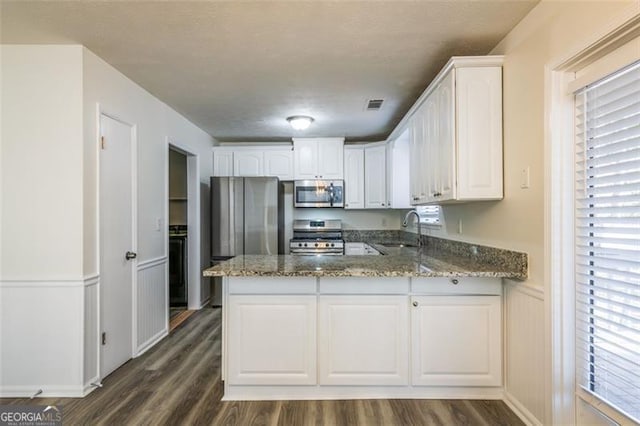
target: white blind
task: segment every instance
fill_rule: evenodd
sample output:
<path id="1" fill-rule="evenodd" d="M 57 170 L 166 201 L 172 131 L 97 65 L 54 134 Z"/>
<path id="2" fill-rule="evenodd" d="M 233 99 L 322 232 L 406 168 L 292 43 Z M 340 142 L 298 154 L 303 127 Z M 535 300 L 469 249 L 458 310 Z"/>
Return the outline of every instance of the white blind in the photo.
<path id="1" fill-rule="evenodd" d="M 581 387 L 633 419 L 640 422 L 640 63 L 636 63 L 576 92 L 576 258 L 575 262 L 576 294 L 576 334 L 577 380 Z"/>
<path id="2" fill-rule="evenodd" d="M 416 209 L 420 217 L 420 222 L 424 224 L 435 225 L 441 225 L 440 216 L 440 206 L 417 206 Z"/>

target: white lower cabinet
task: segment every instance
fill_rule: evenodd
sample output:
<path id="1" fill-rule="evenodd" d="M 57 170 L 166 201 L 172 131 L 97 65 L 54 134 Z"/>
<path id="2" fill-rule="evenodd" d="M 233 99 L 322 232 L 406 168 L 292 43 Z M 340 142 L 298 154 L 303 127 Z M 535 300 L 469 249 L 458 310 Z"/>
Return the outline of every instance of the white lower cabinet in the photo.
<path id="1" fill-rule="evenodd" d="M 288 399 L 335 396 L 362 397 L 416 397 L 453 395 L 464 398 L 480 395 L 495 397 L 502 390 L 502 340 L 501 279 L 469 277 L 419 277 L 260 277 L 228 277 L 225 284 L 224 335 L 222 352 L 225 389 L 231 399 Z"/>
<path id="2" fill-rule="evenodd" d="M 444 296 L 429 295 L 411 297 L 412 357 L 412 384 L 430 386 L 500 386 L 502 382 L 501 297 L 496 295 L 448 295 Z"/>
<path id="3" fill-rule="evenodd" d="M 263 385 L 267 384 L 290 385 L 316 385 L 316 295 L 230 295 L 228 299 L 228 353 L 228 383 L 232 385 Z"/>
<path id="4" fill-rule="evenodd" d="M 408 296 L 348 295 L 320 295 L 319 299 L 318 312 L 318 347 L 319 385 L 408 385 L 408 358 L 407 353 L 409 348 L 408 329 Z"/>

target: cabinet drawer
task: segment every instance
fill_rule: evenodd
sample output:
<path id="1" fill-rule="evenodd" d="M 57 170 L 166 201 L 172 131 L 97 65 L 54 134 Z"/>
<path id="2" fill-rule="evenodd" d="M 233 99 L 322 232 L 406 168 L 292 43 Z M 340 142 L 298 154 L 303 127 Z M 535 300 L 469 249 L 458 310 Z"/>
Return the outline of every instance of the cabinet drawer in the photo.
<path id="1" fill-rule="evenodd" d="M 229 277 L 228 281 L 230 294 L 316 294 L 316 283 L 317 279 L 314 277 Z"/>
<path id="2" fill-rule="evenodd" d="M 411 291 L 415 294 L 430 294 L 441 295 L 450 294 L 454 295 L 458 294 L 481 295 L 502 295 L 502 280 L 498 278 L 472 277 L 418 277 L 411 279 Z"/>
<path id="3" fill-rule="evenodd" d="M 383 277 L 379 278 L 365 277 L 339 277 L 334 278 L 320 278 L 320 293 L 327 294 L 354 294 L 358 295 L 363 294 L 407 294 L 409 287 L 409 279 L 404 277 Z"/>

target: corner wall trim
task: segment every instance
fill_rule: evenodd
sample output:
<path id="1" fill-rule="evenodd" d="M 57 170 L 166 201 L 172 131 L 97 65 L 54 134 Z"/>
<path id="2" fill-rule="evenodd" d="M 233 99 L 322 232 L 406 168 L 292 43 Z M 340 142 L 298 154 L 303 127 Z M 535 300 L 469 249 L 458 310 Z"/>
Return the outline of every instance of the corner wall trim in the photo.
<path id="1" fill-rule="evenodd" d="M 84 279 L 84 287 L 90 287 L 98 284 L 100 280 L 100 275 L 96 274 L 95 275 L 87 276 Z"/>

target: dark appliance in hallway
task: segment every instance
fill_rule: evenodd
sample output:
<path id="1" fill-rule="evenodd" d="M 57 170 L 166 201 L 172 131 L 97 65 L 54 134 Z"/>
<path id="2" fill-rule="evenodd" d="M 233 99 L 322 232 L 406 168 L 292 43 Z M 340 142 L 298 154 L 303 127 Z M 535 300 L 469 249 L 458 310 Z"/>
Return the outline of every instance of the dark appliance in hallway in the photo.
<path id="1" fill-rule="evenodd" d="M 187 225 L 172 225 L 169 229 L 169 298 L 171 307 L 186 307 L 188 303 L 187 259 L 188 255 L 187 248 Z"/>

